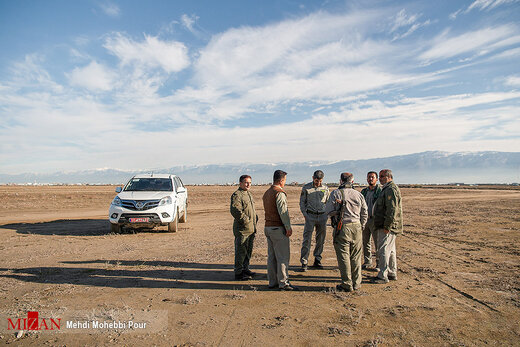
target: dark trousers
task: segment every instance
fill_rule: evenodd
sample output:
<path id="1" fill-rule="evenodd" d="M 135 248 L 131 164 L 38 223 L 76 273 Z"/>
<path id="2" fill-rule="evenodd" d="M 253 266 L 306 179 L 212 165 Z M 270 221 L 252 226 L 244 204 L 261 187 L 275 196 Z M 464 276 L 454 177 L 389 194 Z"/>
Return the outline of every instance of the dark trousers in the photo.
<path id="1" fill-rule="evenodd" d="M 235 254 L 234 273 L 237 275 L 239 275 L 244 271 L 249 269 L 249 265 L 252 254 L 254 238 L 256 233 L 249 235 L 235 234 Z"/>

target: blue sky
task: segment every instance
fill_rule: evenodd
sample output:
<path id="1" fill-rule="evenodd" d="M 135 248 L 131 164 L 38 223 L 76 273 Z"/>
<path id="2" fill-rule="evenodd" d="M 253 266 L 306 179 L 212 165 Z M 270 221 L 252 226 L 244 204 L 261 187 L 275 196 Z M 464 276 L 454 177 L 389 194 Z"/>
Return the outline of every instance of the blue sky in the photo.
<path id="1" fill-rule="evenodd" d="M 29 172 L 42 173 L 102 168 L 150 169 L 181 165 L 315 161 L 331 161 L 391 156 L 431 150 L 457 151 L 520 151 L 520 2 L 516 0 L 436 1 L 124 1 L 0 1 L 0 172 L 6 174 Z"/>

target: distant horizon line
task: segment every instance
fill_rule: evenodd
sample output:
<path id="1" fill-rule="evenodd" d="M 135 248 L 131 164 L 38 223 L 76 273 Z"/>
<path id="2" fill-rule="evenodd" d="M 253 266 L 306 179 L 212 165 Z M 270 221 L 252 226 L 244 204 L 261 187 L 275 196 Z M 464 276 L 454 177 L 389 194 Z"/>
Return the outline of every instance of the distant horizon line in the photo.
<path id="1" fill-rule="evenodd" d="M 127 173 L 138 172 L 154 172 L 154 170 L 161 171 L 167 170 L 171 168 L 176 168 L 181 167 L 188 168 L 192 167 L 219 166 L 248 165 L 290 165 L 299 164 L 318 163 L 321 165 L 329 165 L 347 161 L 360 161 L 385 159 L 431 153 L 439 153 L 452 155 L 459 154 L 499 153 L 508 154 L 520 154 L 520 151 L 498 151 L 494 150 L 472 151 L 460 151 L 454 152 L 439 150 L 432 150 L 428 151 L 416 152 L 405 154 L 400 154 L 383 157 L 378 157 L 359 159 L 348 159 L 332 160 L 328 161 L 322 160 L 297 161 L 291 162 L 252 162 L 220 163 L 193 164 L 179 165 L 175 165 L 163 168 L 139 169 L 124 169 L 107 167 L 99 168 L 93 168 L 70 170 L 63 170 L 44 172 L 30 172 L 26 171 L 21 173 L 4 173 L 0 172 L 0 175 L 10 176 L 31 174 L 32 175 L 47 175 L 55 173 L 60 173 L 64 174 L 75 173 L 90 171 L 99 171 L 99 172 L 111 170 Z"/>
<path id="2" fill-rule="evenodd" d="M 404 183 L 396 182 L 398 185 L 409 188 L 430 187 L 428 186 L 439 187 L 447 186 L 450 187 L 457 187 L 461 186 L 465 187 L 482 186 L 520 186 L 520 182 L 506 183 L 454 183 Z M 0 183 L 0 186 L 120 186 L 126 183 L 115 184 L 109 183 L 35 183 Z M 228 183 L 205 183 L 185 184 L 185 186 L 234 186 L 238 185 L 238 182 L 230 182 Z M 310 182 L 296 182 L 286 183 L 286 186 L 302 186 Z M 326 186 L 335 187 L 339 186 L 339 183 L 335 182 L 323 182 Z M 255 183 L 251 186 L 268 186 L 272 184 L 272 183 Z M 354 182 L 354 187 L 367 187 L 368 185 Z"/>

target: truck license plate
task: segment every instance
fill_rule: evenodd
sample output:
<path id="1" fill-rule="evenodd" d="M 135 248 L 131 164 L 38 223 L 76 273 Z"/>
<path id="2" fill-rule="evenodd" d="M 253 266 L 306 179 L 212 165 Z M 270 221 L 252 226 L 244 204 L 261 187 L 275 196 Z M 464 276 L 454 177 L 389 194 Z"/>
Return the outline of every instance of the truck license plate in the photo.
<path id="1" fill-rule="evenodd" d="M 137 218 L 129 218 L 129 221 L 132 223 L 145 223 L 149 222 L 149 218 L 144 217 L 141 217 Z"/>

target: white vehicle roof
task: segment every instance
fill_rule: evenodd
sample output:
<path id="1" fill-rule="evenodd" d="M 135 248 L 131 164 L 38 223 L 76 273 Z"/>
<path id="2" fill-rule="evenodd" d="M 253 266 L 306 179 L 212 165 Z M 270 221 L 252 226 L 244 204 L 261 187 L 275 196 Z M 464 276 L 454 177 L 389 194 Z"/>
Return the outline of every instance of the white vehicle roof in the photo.
<path id="1" fill-rule="evenodd" d="M 136 175 L 132 178 L 165 178 L 176 177 L 176 175 L 168 174 L 139 174 L 137 175 Z"/>

